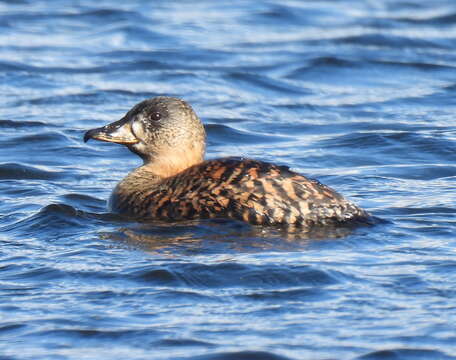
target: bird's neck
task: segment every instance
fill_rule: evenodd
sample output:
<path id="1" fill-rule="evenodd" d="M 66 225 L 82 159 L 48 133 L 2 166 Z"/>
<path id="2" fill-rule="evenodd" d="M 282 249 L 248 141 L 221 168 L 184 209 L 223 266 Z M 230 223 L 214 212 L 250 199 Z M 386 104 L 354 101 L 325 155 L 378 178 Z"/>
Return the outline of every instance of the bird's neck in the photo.
<path id="1" fill-rule="evenodd" d="M 171 133 L 168 138 L 147 139 L 149 140 L 133 146 L 127 146 L 131 151 L 141 157 L 144 163 L 139 169 L 143 172 L 148 172 L 160 178 L 168 178 L 174 176 L 179 173 L 192 166 L 203 162 L 205 151 L 205 140 L 204 129 L 200 129 L 203 131 L 184 138 L 182 134 L 178 134 L 173 138 Z"/>
<path id="2" fill-rule="evenodd" d="M 152 175 L 164 179 L 174 176 L 192 166 L 201 163 L 204 159 L 204 154 L 200 151 L 182 151 L 170 150 L 165 154 L 161 153 L 160 156 L 155 156 L 149 160 L 145 160 L 144 165 L 134 171 L 140 171 L 142 174 L 147 172 Z"/>
<path id="3" fill-rule="evenodd" d="M 177 152 L 170 152 L 166 154 L 162 154 L 150 160 L 145 160 L 143 165 L 130 172 L 118 185 L 124 193 L 129 192 L 133 192 L 146 189 L 166 179 L 174 176 L 194 165 L 201 163 L 204 159 L 204 154 L 202 153 L 197 154 L 190 152 Z"/>
<path id="4" fill-rule="evenodd" d="M 121 181 L 116 186 L 111 195 L 109 206 L 110 210 L 117 213 L 119 209 L 124 203 L 134 202 L 134 199 L 141 197 L 148 193 L 155 191 L 162 186 L 166 180 L 180 173 L 186 169 L 203 161 L 204 152 L 180 152 L 176 151 L 163 154 L 150 160 L 145 159 L 144 164 L 131 172 Z"/>

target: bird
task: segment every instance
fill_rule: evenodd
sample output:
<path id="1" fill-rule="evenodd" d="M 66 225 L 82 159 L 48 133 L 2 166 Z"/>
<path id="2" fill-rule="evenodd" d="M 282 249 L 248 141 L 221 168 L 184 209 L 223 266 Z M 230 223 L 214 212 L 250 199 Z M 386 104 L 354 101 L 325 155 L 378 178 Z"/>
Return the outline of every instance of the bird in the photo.
<path id="1" fill-rule="evenodd" d="M 312 178 L 307 177 L 291 170 L 286 166 L 240 157 L 233 157 L 205 160 L 206 136 L 204 125 L 190 105 L 182 99 L 165 96 L 159 96 L 139 102 L 119 120 L 105 126 L 89 130 L 84 135 L 84 142 L 92 139 L 124 145 L 143 160 L 143 164 L 129 173 L 113 190 L 108 205 L 111 212 L 141 221 L 171 221 L 213 219 L 228 219 L 239 220 L 253 225 L 270 226 L 292 225 L 304 228 L 365 222 L 370 218 L 370 214 L 329 187 Z"/>

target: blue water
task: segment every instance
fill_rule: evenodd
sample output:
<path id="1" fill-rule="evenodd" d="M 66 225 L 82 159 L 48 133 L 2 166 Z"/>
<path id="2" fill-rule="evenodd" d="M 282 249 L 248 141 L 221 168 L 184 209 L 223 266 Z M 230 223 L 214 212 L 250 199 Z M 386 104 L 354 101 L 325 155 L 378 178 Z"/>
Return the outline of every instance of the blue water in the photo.
<path id="1" fill-rule="evenodd" d="M 456 120 L 456 3 L 452 0 L 212 1 L 58 1 L 0 1 L 0 242 L 0 359 L 197 359 L 201 360 L 258 359 L 456 359 Z M 120 145 L 81 141 L 84 131 L 118 119 L 137 102 L 158 95 L 178 96 L 191 103 L 206 125 L 208 133 L 208 157 L 245 156 L 283 164 L 328 184 L 382 220 L 378 225 L 339 234 L 288 234 L 276 229 L 257 228 L 231 221 L 167 224 L 130 224 L 106 212 L 106 201 L 116 182 L 141 161 Z"/>

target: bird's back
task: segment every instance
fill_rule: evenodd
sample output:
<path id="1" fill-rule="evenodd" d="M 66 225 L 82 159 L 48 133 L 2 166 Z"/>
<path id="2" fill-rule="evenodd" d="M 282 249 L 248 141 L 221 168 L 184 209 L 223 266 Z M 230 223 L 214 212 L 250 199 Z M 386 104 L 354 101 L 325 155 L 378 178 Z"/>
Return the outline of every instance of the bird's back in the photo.
<path id="1" fill-rule="evenodd" d="M 302 226 L 323 225 L 330 225 L 368 218 L 368 214 L 327 186 L 291 171 L 286 166 L 279 166 L 264 162 L 245 159 L 227 158 L 225 159 L 209 160 L 193 166 L 172 177 L 159 181 L 148 182 L 143 175 L 137 179 L 135 189 L 128 190 L 128 186 L 118 187 L 113 195 L 114 211 L 143 219 L 177 220 L 188 219 L 229 218 L 246 221 L 252 224 L 267 225 L 293 224 Z"/>

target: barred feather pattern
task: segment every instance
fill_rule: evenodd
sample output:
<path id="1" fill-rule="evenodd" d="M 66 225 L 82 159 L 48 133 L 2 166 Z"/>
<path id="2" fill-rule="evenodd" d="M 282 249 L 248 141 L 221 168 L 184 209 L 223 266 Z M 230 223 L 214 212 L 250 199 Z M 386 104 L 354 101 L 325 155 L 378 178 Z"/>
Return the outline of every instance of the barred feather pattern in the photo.
<path id="1" fill-rule="evenodd" d="M 315 225 L 331 225 L 367 219 L 369 214 L 361 209 L 329 187 L 292 171 L 287 167 L 254 160 L 234 158 L 209 160 L 190 167 L 174 176 L 163 179 L 153 175 L 145 166 L 136 169 L 117 185 L 111 197 L 110 203 L 111 211 L 143 220 L 151 219 L 164 220 L 183 220 L 219 218 L 228 218 L 240 220 L 257 225 L 279 225 L 290 224 L 307 227 Z"/>

